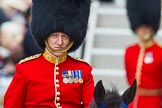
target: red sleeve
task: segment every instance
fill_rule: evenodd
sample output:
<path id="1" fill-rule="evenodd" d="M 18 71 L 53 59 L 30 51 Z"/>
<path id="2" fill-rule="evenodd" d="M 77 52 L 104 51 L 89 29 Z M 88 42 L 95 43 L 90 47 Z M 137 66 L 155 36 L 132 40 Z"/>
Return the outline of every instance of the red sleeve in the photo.
<path id="1" fill-rule="evenodd" d="M 128 85 L 131 85 L 133 82 L 135 78 L 135 77 L 134 73 L 135 75 L 134 71 L 136 70 L 131 71 L 133 70 L 131 69 L 133 65 L 133 67 L 135 66 L 131 63 L 133 59 L 132 60 L 133 55 L 130 49 L 128 47 L 125 52 L 124 58 L 125 70 L 126 74 L 126 78 Z"/>
<path id="2" fill-rule="evenodd" d="M 94 91 L 94 82 L 93 77 L 91 71 L 92 71 L 92 67 L 91 66 L 88 70 L 87 68 L 88 71 L 86 76 L 85 77 L 82 89 L 82 98 L 84 106 L 84 108 L 88 108 L 89 104 L 93 97 Z"/>
<path id="3" fill-rule="evenodd" d="M 4 99 L 4 108 L 23 108 L 25 96 L 26 91 L 24 90 L 26 90 L 26 86 L 25 77 L 21 69 L 20 70 L 20 66 L 21 65 L 17 64 L 16 69 L 16 71 L 10 84 L 5 94 Z"/>

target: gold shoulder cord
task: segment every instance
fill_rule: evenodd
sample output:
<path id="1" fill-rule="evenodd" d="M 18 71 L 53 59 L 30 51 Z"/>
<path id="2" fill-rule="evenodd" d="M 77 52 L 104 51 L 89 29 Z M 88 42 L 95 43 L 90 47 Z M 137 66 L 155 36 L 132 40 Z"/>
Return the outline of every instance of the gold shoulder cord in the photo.
<path id="1" fill-rule="evenodd" d="M 141 74 L 143 63 L 144 56 L 145 50 L 145 49 L 141 44 L 140 46 L 140 50 L 137 63 L 136 70 L 136 74 L 137 84 L 138 86 L 141 82 L 140 83 L 141 78 Z"/>
<path id="2" fill-rule="evenodd" d="M 21 64 L 27 61 L 29 61 L 37 58 L 41 56 L 41 54 L 37 54 L 32 56 L 27 57 L 24 59 L 20 60 L 18 64 Z"/>
<path id="3" fill-rule="evenodd" d="M 158 42 L 157 41 L 157 45 L 162 48 L 162 43 Z"/>

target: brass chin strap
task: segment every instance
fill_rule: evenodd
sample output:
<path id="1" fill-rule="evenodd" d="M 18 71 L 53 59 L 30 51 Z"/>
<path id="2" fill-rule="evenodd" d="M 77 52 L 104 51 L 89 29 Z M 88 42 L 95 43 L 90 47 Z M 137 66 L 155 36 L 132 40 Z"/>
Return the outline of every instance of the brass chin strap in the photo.
<path id="1" fill-rule="evenodd" d="M 150 38 L 150 36 L 151 38 L 153 34 L 151 33 L 147 34 L 144 35 L 144 39 L 146 39 L 146 40 Z"/>
<path id="2" fill-rule="evenodd" d="M 45 39 L 45 43 L 46 47 L 47 47 L 53 52 L 58 53 L 62 53 L 68 51 L 72 46 L 74 42 L 72 40 L 68 45 L 67 47 L 66 45 L 66 47 L 59 50 L 54 50 Z"/>

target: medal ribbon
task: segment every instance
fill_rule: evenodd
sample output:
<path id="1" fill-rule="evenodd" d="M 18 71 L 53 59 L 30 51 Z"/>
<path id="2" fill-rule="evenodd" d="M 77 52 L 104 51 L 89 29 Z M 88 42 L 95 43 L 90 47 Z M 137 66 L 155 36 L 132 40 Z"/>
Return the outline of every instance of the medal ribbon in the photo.
<path id="1" fill-rule="evenodd" d="M 81 79 L 82 79 L 82 71 L 80 70 L 78 70 L 78 78 Z"/>

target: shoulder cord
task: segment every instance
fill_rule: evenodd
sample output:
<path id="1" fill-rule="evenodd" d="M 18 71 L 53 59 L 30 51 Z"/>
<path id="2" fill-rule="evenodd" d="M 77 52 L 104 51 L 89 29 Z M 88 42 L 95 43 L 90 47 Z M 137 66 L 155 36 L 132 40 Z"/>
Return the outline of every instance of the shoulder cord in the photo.
<path id="1" fill-rule="evenodd" d="M 141 81 L 140 83 L 141 78 L 141 74 L 143 63 L 144 56 L 145 50 L 144 46 L 140 45 L 140 50 L 137 62 L 136 71 L 137 87 L 139 84 L 140 86 Z"/>

